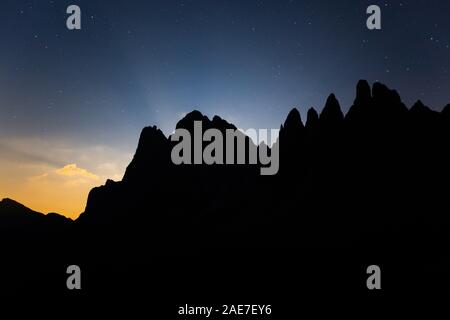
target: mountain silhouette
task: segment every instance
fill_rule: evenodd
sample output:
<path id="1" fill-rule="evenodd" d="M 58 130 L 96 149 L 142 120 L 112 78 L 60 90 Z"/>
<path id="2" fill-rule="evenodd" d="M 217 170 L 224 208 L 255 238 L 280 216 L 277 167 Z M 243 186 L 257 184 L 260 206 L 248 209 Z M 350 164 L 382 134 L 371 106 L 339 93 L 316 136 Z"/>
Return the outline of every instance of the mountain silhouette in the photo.
<path id="1" fill-rule="evenodd" d="M 11 199 L 7 198 L 0 201 L 0 228 L 16 228 L 20 229 L 29 228 L 51 226 L 59 227 L 65 224 L 69 224 L 72 220 L 62 215 L 55 213 L 48 213 L 47 215 L 34 211 Z"/>
<path id="2" fill-rule="evenodd" d="M 448 175 L 447 157 L 442 147 L 448 139 L 448 106 L 440 113 L 431 110 L 419 101 L 409 110 L 402 102 L 398 93 L 379 83 L 374 83 L 372 89 L 366 81 L 360 80 L 357 85 L 355 101 L 345 117 L 334 94 L 330 94 L 320 115 L 311 107 L 305 125 L 297 108 L 290 111 L 280 130 L 279 139 L 275 145 L 280 147 L 280 170 L 276 176 L 259 177 L 258 165 L 173 165 L 169 155 L 174 143 L 155 127 L 147 127 L 142 131 L 134 158 L 126 170 L 123 180 L 118 182 L 108 181 L 104 186 L 93 189 L 89 195 L 86 209 L 77 222 L 80 227 L 106 223 L 111 228 L 128 226 L 139 243 L 150 243 L 162 237 L 169 239 L 163 244 L 172 248 L 213 246 L 306 246 L 349 245 L 349 239 L 370 239 L 377 231 L 385 243 L 395 243 L 391 237 L 401 237 L 404 229 L 418 228 L 414 241 L 423 246 L 429 239 L 418 240 L 419 235 L 425 235 L 419 222 L 436 223 L 441 227 L 448 225 L 448 217 L 436 208 L 443 204 L 443 188 L 439 187 Z M 192 111 L 177 123 L 176 128 L 184 128 L 193 134 L 193 121 L 201 121 L 203 129 L 216 128 L 223 132 L 235 126 L 216 116 L 211 120 L 198 111 Z"/>
<path id="3" fill-rule="evenodd" d="M 40 229 L 46 220 L 46 231 L 69 227 L 59 236 L 72 250 L 72 254 L 87 261 L 97 260 L 97 251 L 113 260 L 144 259 L 143 251 L 166 255 L 188 254 L 204 248 L 217 253 L 221 248 L 294 250 L 299 248 L 318 250 L 322 248 L 379 254 L 386 261 L 397 261 L 399 255 L 440 266 L 449 264 L 450 225 L 448 188 L 449 172 L 450 105 L 438 113 L 418 101 L 408 110 L 397 92 L 380 83 L 374 83 L 372 89 L 366 80 L 357 83 L 355 101 L 345 116 L 336 97 L 331 93 L 320 115 L 313 107 L 308 110 L 305 124 L 298 109 L 291 110 L 280 127 L 279 138 L 272 148 L 280 148 L 280 169 L 274 176 L 260 176 L 260 164 L 209 165 L 205 164 L 172 164 L 171 151 L 175 143 L 154 125 L 142 130 L 135 154 L 121 181 L 109 180 L 89 193 L 85 210 L 76 221 L 71 222 L 54 215 L 43 216 L 7 199 L 0 202 L 0 214 L 3 242 L 11 236 L 11 226 L 28 230 Z M 175 125 L 194 134 L 194 121 L 201 121 L 203 130 L 214 128 L 222 132 L 236 127 L 216 115 L 212 120 L 195 109 Z M 246 160 L 251 148 L 260 148 L 245 136 Z M 202 150 L 209 144 L 203 141 Z"/>

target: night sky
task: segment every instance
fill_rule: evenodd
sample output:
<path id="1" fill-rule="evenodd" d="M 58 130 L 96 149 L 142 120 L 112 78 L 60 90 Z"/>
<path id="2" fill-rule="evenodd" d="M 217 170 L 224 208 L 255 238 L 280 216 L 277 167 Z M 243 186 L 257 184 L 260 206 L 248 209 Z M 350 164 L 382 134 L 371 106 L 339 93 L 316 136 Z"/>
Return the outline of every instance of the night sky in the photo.
<path id="1" fill-rule="evenodd" d="M 167 135 L 172 132 L 177 121 L 187 112 L 197 109 L 210 116 L 217 114 L 241 128 L 278 128 L 291 108 L 296 106 L 305 118 L 307 109 L 312 106 L 321 110 L 328 95 L 334 91 L 344 111 L 348 110 L 355 96 L 355 85 L 359 79 L 382 82 L 398 90 L 408 107 L 419 99 L 434 109 L 441 110 L 450 100 L 450 1 L 303 1 L 299 0 L 255 1 L 248 0 L 218 1 L 97 1 L 93 0 L 51 1 L 37 0 L 33 1 L 7 0 L 0 3 L 1 64 L 0 68 L 0 198 L 8 196 L 42 211 L 57 211 L 73 217 L 83 210 L 87 193 L 92 186 L 103 184 L 106 178 L 120 179 L 135 150 L 141 129 L 148 125 L 158 125 Z M 366 8 L 372 4 L 380 5 L 382 12 L 382 30 L 369 31 L 366 26 Z M 79 5 L 82 12 L 82 30 L 69 31 L 66 27 L 66 8 L 71 4 Z"/>

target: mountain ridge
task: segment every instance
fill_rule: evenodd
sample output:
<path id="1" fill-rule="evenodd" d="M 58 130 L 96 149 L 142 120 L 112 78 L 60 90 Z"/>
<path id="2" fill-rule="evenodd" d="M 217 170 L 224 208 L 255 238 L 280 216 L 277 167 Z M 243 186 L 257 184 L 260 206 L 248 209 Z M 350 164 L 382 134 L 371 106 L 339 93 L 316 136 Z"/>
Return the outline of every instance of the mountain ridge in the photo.
<path id="1" fill-rule="evenodd" d="M 447 119 L 450 117 L 450 104 L 446 105 L 441 112 L 433 111 L 419 100 L 409 109 L 402 103 L 400 96 L 396 90 L 392 90 L 383 84 L 376 82 L 371 87 L 366 80 L 359 80 L 356 87 L 356 96 L 354 102 L 345 115 L 342 111 L 339 102 L 334 94 L 329 95 L 322 111 L 318 113 L 315 108 L 308 109 L 306 121 L 303 121 L 298 109 L 294 108 L 289 112 L 284 123 L 280 127 L 280 135 L 286 144 L 285 148 L 298 148 L 305 140 L 312 140 L 318 131 L 340 130 L 335 128 L 347 122 L 369 122 L 371 117 L 379 121 L 390 105 L 390 112 L 396 116 L 407 113 L 412 118 L 411 122 L 420 122 L 427 121 L 431 117 Z M 157 176 L 160 171 L 164 172 L 172 169 L 169 159 L 170 150 L 173 145 L 170 140 L 170 136 L 166 137 L 157 126 L 148 126 L 142 130 L 134 157 L 128 166 L 122 180 L 117 182 L 108 179 L 104 185 L 94 188 L 91 193 L 98 189 L 116 187 L 117 183 L 127 183 L 133 179 L 140 180 L 142 173 L 135 167 L 155 167 L 157 171 L 147 173 L 144 179 L 152 175 Z M 193 131 L 193 121 L 202 121 L 205 130 L 209 128 L 218 128 L 222 130 L 230 128 L 237 129 L 234 125 L 216 115 L 211 119 L 197 110 L 193 110 L 176 123 L 176 128 L 182 128 Z M 43 215 L 24 206 L 20 207 L 16 201 L 16 211 L 21 211 Z M 6 203 L 14 200 L 4 199 L 0 204 Z M 293 159 L 297 162 L 299 155 L 294 155 Z M 90 193 L 87 202 L 92 197 Z"/>

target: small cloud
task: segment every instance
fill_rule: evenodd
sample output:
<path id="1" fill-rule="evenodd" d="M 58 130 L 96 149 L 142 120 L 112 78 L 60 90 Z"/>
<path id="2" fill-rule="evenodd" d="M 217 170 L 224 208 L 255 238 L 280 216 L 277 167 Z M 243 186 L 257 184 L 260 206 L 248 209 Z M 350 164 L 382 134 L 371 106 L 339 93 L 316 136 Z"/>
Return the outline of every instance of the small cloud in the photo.
<path id="1" fill-rule="evenodd" d="M 75 164 L 69 164 L 55 171 L 57 174 L 65 176 L 78 177 L 83 177 L 95 180 L 97 180 L 101 178 L 93 173 L 92 173 L 85 169 L 81 168 L 80 168 Z"/>
<path id="2" fill-rule="evenodd" d="M 43 174 L 35 176 L 30 177 L 30 180 L 35 181 L 41 180 L 48 177 L 48 173 L 43 173 Z"/>

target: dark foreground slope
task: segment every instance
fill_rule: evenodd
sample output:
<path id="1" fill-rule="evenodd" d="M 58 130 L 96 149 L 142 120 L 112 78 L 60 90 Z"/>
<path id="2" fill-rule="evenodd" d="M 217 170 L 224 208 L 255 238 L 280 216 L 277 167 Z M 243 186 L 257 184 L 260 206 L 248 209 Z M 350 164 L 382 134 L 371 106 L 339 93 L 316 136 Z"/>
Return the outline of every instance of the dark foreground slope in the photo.
<path id="1" fill-rule="evenodd" d="M 173 144 L 157 127 L 147 127 L 142 131 L 136 153 L 121 182 L 110 181 L 90 192 L 85 212 L 49 245 L 46 234 L 32 241 L 40 248 L 41 263 L 39 269 L 46 270 L 50 285 L 31 291 L 61 292 L 70 298 L 74 294 L 65 290 L 65 265 L 79 264 L 87 275 L 85 291 L 89 296 L 104 295 L 143 297 L 158 291 L 162 305 L 172 311 L 174 302 L 205 301 L 224 303 L 233 299 L 261 299 L 276 302 L 283 296 L 285 312 L 293 305 L 287 287 L 302 288 L 299 294 L 307 292 L 310 300 L 343 292 L 373 299 L 398 296 L 404 293 L 419 296 L 425 292 L 448 294 L 449 243 L 450 228 L 448 185 L 449 177 L 450 105 L 441 112 L 433 111 L 418 101 L 410 110 L 403 104 L 397 92 L 376 82 L 371 89 L 365 80 L 357 84 L 356 99 L 345 117 L 334 95 L 330 95 L 321 114 L 310 108 L 305 122 L 294 108 L 281 127 L 279 139 L 275 146 L 280 149 L 280 170 L 276 176 L 259 176 L 259 165 L 173 165 L 170 156 Z M 179 122 L 176 127 L 192 131 L 194 120 L 202 121 L 203 129 L 216 128 L 222 131 L 235 127 L 217 116 L 210 120 L 195 110 Z M 380 264 L 385 278 L 383 295 L 368 293 L 365 283 L 367 265 Z M 1 238 L 14 251 L 18 244 L 10 242 L 11 234 L 5 230 Z M 14 230 L 22 241 L 33 233 Z M 25 282 L 18 281 L 25 292 L 30 290 Z M 29 255 L 25 244 L 22 248 L 24 257 Z"/>

